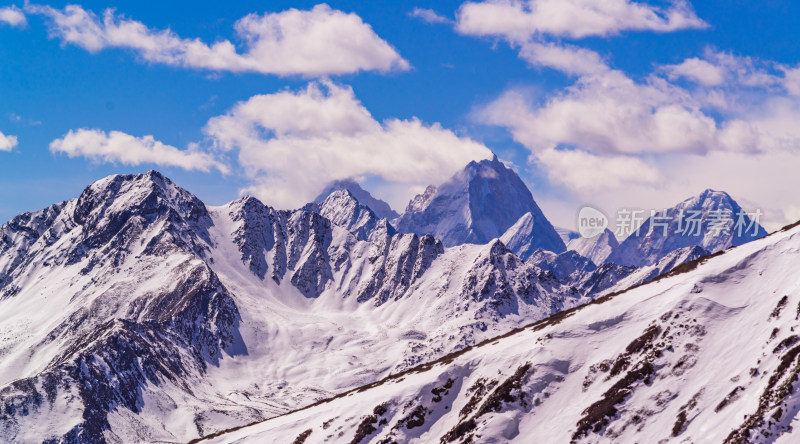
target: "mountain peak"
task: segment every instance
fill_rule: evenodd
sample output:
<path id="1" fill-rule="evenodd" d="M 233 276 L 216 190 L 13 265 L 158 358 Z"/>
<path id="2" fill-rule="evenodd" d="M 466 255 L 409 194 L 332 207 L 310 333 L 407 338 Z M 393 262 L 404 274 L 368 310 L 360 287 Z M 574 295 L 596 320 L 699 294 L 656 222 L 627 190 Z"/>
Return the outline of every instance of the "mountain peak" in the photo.
<path id="1" fill-rule="evenodd" d="M 316 197 L 312 203 L 321 203 L 332 193 L 339 190 L 347 190 L 360 204 L 370 208 L 374 212 L 377 217 L 391 220 L 399 216 L 391 207 L 388 203 L 374 197 L 368 191 L 364 189 L 352 178 L 348 178 L 334 181 L 327 185 L 323 191 Z"/>
<path id="2" fill-rule="evenodd" d="M 707 189 L 697 195 L 689 198 L 674 206 L 646 219 L 640 228 L 628 236 L 607 260 L 623 265 L 633 265 L 638 266 L 651 265 L 674 250 L 694 246 L 699 246 L 712 253 L 749 242 L 768 234 L 756 221 L 752 221 L 749 216 L 743 215 L 744 225 L 740 231 L 736 227 L 740 214 L 744 213 L 742 208 L 727 192 Z M 696 225 L 689 219 L 695 217 L 698 221 Z M 714 220 L 720 218 L 718 225 Z"/>
<path id="3" fill-rule="evenodd" d="M 92 231 L 97 239 L 103 239 L 116 233 L 135 216 L 143 221 L 145 226 L 164 216 L 169 221 L 181 219 L 197 227 L 199 232 L 204 232 L 211 222 L 206 206 L 196 197 L 170 180 L 159 172 L 152 170 L 142 174 L 113 175 L 97 181 L 87 187 L 76 201 L 72 215 L 72 220 Z"/>
<path id="4" fill-rule="evenodd" d="M 334 224 L 342 227 L 353 233 L 359 240 L 367 240 L 377 228 L 392 234 L 395 230 L 386 224 L 380 224 L 387 218 L 380 218 L 370 207 L 363 205 L 355 195 L 347 188 L 334 190 L 320 203 L 312 203 L 305 206 L 304 210 L 316 212 L 328 219 Z"/>
<path id="5" fill-rule="evenodd" d="M 517 174 L 495 157 L 491 160 L 487 159 L 471 162 L 438 187 L 429 186 L 424 193 L 415 197 L 397 222 L 398 231 L 420 234 L 431 234 L 442 240 L 445 246 L 473 243 L 483 244 L 500 237 L 526 213 L 531 213 L 533 224 L 528 233 L 534 235 L 529 243 L 533 249 L 541 247 L 552 251 L 561 252 L 565 250 L 565 245 L 558 234 L 539 208 L 527 187 Z"/>
<path id="6" fill-rule="evenodd" d="M 606 229 L 600 234 L 591 238 L 579 237 L 571 240 L 568 244 L 567 249 L 576 251 L 579 254 L 589 259 L 593 262 L 598 265 L 602 264 L 620 246 L 615 234 L 608 229 Z"/>

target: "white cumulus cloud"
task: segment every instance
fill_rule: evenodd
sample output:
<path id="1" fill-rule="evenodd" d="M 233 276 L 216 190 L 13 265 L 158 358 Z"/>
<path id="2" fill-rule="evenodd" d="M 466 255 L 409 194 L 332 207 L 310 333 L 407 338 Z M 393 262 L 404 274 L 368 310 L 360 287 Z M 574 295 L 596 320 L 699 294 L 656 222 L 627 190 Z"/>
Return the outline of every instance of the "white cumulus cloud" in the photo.
<path id="1" fill-rule="evenodd" d="M 10 135 L 6 135 L 0 132 L 0 151 L 10 151 L 18 145 L 18 140 L 16 136 Z"/>
<path id="2" fill-rule="evenodd" d="M 683 29 L 704 28 L 708 26 L 704 21 L 697 17 L 690 5 L 684 1 L 675 1 L 665 8 L 628 0 L 488 0 L 481 2 L 466 2 L 458 9 L 456 28 L 462 34 L 480 36 L 498 36 L 513 42 L 523 42 L 537 36 L 547 35 L 558 37 L 581 38 L 592 36 L 607 36 L 626 31 L 644 31 L 667 32 Z"/>
<path id="3" fill-rule="evenodd" d="M 665 67 L 671 80 L 683 77 L 707 86 L 717 86 L 722 84 L 725 80 L 726 74 L 723 68 L 705 60 L 700 59 L 696 57 L 692 57 L 683 61 L 682 63 Z"/>
<path id="4" fill-rule="evenodd" d="M 27 4 L 26 12 L 47 17 L 50 35 L 66 44 L 73 44 L 94 53 L 106 48 L 126 48 L 134 51 L 146 61 L 190 68 L 237 72 L 255 72 L 264 74 L 314 76 L 337 75 L 367 70 L 386 71 L 410 69 L 409 63 L 399 55 L 395 49 L 375 33 L 371 26 L 354 13 L 345 13 L 322 3 L 309 10 L 290 9 L 283 12 L 247 15 L 234 24 L 235 32 L 245 42 L 241 51 L 230 40 L 220 40 L 210 45 L 198 39 L 183 38 L 169 30 L 153 30 L 142 23 L 119 15 L 112 9 L 105 10 L 101 17 L 77 5 L 67 5 L 63 10 L 41 5 Z"/>
<path id="5" fill-rule="evenodd" d="M 570 75 L 576 75 L 599 74 L 608 71 L 609 67 L 598 53 L 587 49 L 572 45 L 561 45 L 552 43 L 528 42 L 521 45 L 520 50 L 520 57 L 532 65 L 551 68 Z"/>
<path id="6" fill-rule="evenodd" d="M 507 127 L 516 140 L 535 152 L 559 145 L 575 146 L 599 154 L 629 154 L 683 152 L 704 153 L 710 150 L 752 151 L 756 149 L 754 140 L 756 136 L 745 122 L 733 120 L 719 124 L 701 109 L 703 104 L 697 102 L 691 93 L 654 76 L 643 83 L 637 82 L 620 72 L 612 70 L 602 74 L 581 77 L 575 84 L 540 105 L 532 104 L 521 91 L 509 90 L 476 114 L 485 123 Z"/>
<path id="7" fill-rule="evenodd" d="M 440 15 L 431 9 L 421 8 L 417 7 L 412 10 L 409 14 L 409 16 L 421 19 L 423 21 L 430 24 L 448 24 L 453 22 L 452 20 L 446 17 Z"/>
<path id="8" fill-rule="evenodd" d="M 9 25 L 13 27 L 23 27 L 27 24 L 27 20 L 25 15 L 23 11 L 19 8 L 15 6 L 10 6 L 6 7 L 0 7 L 0 21 Z"/>
<path id="9" fill-rule="evenodd" d="M 703 54 L 675 65 L 656 67 L 653 73 L 640 79 L 633 79 L 622 71 L 611 69 L 572 69 L 579 76 L 572 85 L 543 97 L 533 97 L 521 88 L 511 88 L 474 114 L 483 123 L 507 128 L 515 140 L 530 150 L 532 160 L 548 178 L 550 183 L 562 187 L 578 202 L 593 202 L 610 213 L 622 208 L 655 208 L 672 205 L 707 188 L 721 189 L 729 192 L 745 206 L 763 209 L 766 227 L 776 228 L 792 221 L 791 211 L 784 211 L 788 204 L 796 204 L 774 190 L 797 188 L 800 183 L 790 171 L 800 160 L 800 102 L 793 87 L 794 69 L 776 63 L 708 49 Z M 689 83 L 675 83 L 684 78 Z"/>
<path id="10" fill-rule="evenodd" d="M 253 183 L 246 191 L 259 197 L 269 204 L 284 208 L 296 207 L 311 200 L 329 181 L 351 177 L 377 178 L 391 185 L 394 204 L 404 203 L 425 185 L 439 182 L 473 160 L 492 157 L 490 150 L 480 143 L 457 135 L 438 124 L 426 124 L 415 118 L 377 121 L 355 96 L 351 88 L 329 82 L 313 82 L 304 89 L 255 96 L 234 106 L 227 114 L 213 118 L 206 125 L 204 132 L 219 151 L 238 151 L 238 162 Z"/>
<path id="11" fill-rule="evenodd" d="M 117 163 L 134 166 L 142 164 L 151 164 L 181 168 L 187 170 L 197 170 L 207 172 L 215 168 L 224 173 L 228 173 L 228 168 L 214 158 L 211 154 L 200 151 L 194 145 L 187 150 L 182 150 L 155 140 L 153 136 L 135 137 L 125 133 L 117 131 L 106 132 L 94 129 L 71 130 L 64 136 L 51 142 L 50 147 L 51 153 L 62 153 L 71 158 L 78 157 L 83 157 L 96 162 Z"/>
<path id="12" fill-rule="evenodd" d="M 600 156 L 578 150 L 562 150 L 549 148 L 537 153 L 536 160 L 546 169 L 549 180 L 553 183 L 565 185 L 581 193 L 590 194 L 606 190 L 617 190 L 624 186 L 629 186 L 633 184 L 651 187 L 663 180 L 663 176 L 656 167 L 636 157 L 619 155 L 609 156 Z"/>
<path id="13" fill-rule="evenodd" d="M 755 59 L 751 57 L 741 56 L 719 51 L 709 47 L 704 52 L 703 57 L 691 57 L 678 64 L 662 66 L 660 70 L 666 74 L 671 81 L 682 78 L 706 87 L 735 88 L 764 88 L 780 86 L 783 80 L 779 74 L 776 64 Z"/>

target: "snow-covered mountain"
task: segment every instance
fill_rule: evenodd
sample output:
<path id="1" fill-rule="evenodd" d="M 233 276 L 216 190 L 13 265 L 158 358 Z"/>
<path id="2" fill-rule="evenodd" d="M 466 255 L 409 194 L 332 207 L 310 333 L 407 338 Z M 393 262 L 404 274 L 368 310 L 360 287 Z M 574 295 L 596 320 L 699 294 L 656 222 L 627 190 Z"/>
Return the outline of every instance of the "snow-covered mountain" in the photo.
<path id="1" fill-rule="evenodd" d="M 572 250 L 559 254 L 540 249 L 530 256 L 527 262 L 542 270 L 551 272 L 562 284 L 576 288 L 580 294 L 589 295 L 596 297 L 611 293 L 618 292 L 648 282 L 685 264 L 711 254 L 700 247 L 693 246 L 674 250 L 653 264 L 639 267 L 625 266 L 607 262 L 598 267 L 592 261 Z"/>
<path id="2" fill-rule="evenodd" d="M 331 182 L 318 196 L 312 203 L 322 203 L 335 191 L 347 190 L 358 202 L 372 210 L 378 218 L 384 218 L 388 220 L 393 220 L 399 216 L 390 206 L 387 202 L 383 201 L 372 196 L 369 192 L 365 190 L 355 181 L 350 178 L 345 180 L 339 180 Z"/>
<path id="3" fill-rule="evenodd" d="M 581 276 L 593 271 L 598 267 L 590 260 L 580 255 L 574 251 L 569 250 L 562 253 L 558 254 L 542 249 L 538 249 L 529 257 L 527 261 L 541 269 L 550 271 L 562 282 L 576 279 L 570 275 L 578 272 Z"/>
<path id="4" fill-rule="evenodd" d="M 585 238 L 581 237 L 573 238 L 567 245 L 567 249 L 574 251 L 583 256 L 589 259 L 596 264 L 602 264 L 614 253 L 619 246 L 619 242 L 613 232 L 606 228 L 602 233 L 591 238 Z"/>
<path id="5" fill-rule="evenodd" d="M 385 218 L 379 218 L 368 206 L 362 205 L 348 189 L 342 189 L 331 192 L 322 202 L 307 204 L 303 209 L 307 211 L 315 211 L 333 223 L 346 229 L 352 233 L 360 240 L 368 240 L 376 229 L 391 235 L 395 234 L 395 230 Z"/>
<path id="6" fill-rule="evenodd" d="M 0 228 L 0 442 L 130 442 L 185 441 L 228 428 L 271 417 L 467 347 L 521 325 L 589 301 L 589 297 L 515 255 L 497 239 L 483 245 L 467 244 L 446 249 L 434 236 L 394 233 L 387 224 L 374 226 L 367 241 L 313 211 L 278 211 L 249 196 L 220 207 L 209 207 L 158 173 L 112 176 L 92 184 L 78 198 L 19 216 Z M 350 202 L 337 208 L 355 208 L 347 191 L 330 198 Z"/>
<path id="7" fill-rule="evenodd" d="M 797 443 L 795 428 L 800 412 L 800 338 L 796 330 L 800 303 L 800 284 L 796 272 L 800 259 L 800 227 L 795 226 L 718 255 L 695 261 L 658 280 L 558 314 L 518 330 L 290 414 L 227 433 L 208 441 L 214 443 L 291 441 L 312 444 L 327 442 L 388 443 L 509 442 L 586 443 L 669 443 L 673 442 L 772 443 Z"/>
<path id="8" fill-rule="evenodd" d="M 746 214 L 738 204 L 727 193 L 708 189 L 697 196 L 688 199 L 671 208 L 647 218 L 640 229 L 629 235 L 607 259 L 617 264 L 634 266 L 651 265 L 673 250 L 693 246 L 699 246 L 712 253 L 734 246 L 741 245 L 766 235 L 766 231 Z"/>
<path id="9" fill-rule="evenodd" d="M 468 243 L 482 244 L 504 235 L 508 229 L 517 224 L 520 232 L 515 234 L 508 234 L 517 240 L 515 244 L 532 253 L 537 247 L 558 253 L 565 251 L 564 242 L 536 204 L 529 190 L 516 173 L 501 162 L 495 157 L 491 160 L 474 161 L 438 187 L 430 186 L 421 194 L 412 199 L 405 211 L 394 223 L 399 231 L 421 234 L 430 234 L 442 241 L 446 247 Z"/>

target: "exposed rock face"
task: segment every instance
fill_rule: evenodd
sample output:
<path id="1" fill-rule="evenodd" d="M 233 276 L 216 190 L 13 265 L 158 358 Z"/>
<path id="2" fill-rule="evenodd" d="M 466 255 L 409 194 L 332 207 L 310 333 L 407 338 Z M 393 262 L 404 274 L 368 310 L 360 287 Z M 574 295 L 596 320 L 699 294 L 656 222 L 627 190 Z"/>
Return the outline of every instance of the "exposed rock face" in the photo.
<path id="1" fill-rule="evenodd" d="M 527 222 L 523 223 L 525 231 L 517 237 L 527 236 L 527 240 L 519 240 L 520 245 L 524 243 L 530 248 L 541 248 L 558 253 L 565 251 L 564 242 L 536 204 L 529 190 L 518 176 L 495 157 L 493 160 L 473 161 L 439 187 L 428 187 L 424 193 L 414 198 L 409 204 L 405 212 L 395 223 L 399 231 L 432 235 L 441 240 L 446 247 L 468 243 L 484 244 L 501 236 L 524 216 L 530 212 Z"/>
<path id="2" fill-rule="evenodd" d="M 140 175 L 115 175 L 92 184 L 77 198 L 17 217 L 0 227 L 0 442 L 181 442 L 270 417 L 466 348 L 517 327 L 591 301 L 593 297 L 645 281 L 709 252 L 696 245 L 675 250 L 649 266 L 637 268 L 607 262 L 598 268 L 574 251 L 557 253 L 537 247 L 526 261 L 500 240 L 448 247 L 431 234 L 398 233 L 347 189 L 332 192 L 311 210 L 278 211 L 249 196 L 220 207 L 206 207 L 201 201 L 155 171 Z M 469 196 L 462 208 L 470 213 L 468 236 L 500 230 L 492 208 L 485 207 L 500 185 L 516 187 L 506 168 L 496 161 L 471 164 L 464 173 L 467 194 L 431 192 L 409 205 L 429 215 L 441 196 Z M 543 239 L 531 201 L 512 210 L 522 214 L 509 222 L 509 244 L 526 253 Z M 498 393 L 474 420 L 485 418 L 512 402 L 522 405 L 522 387 L 536 368 L 522 365 L 497 385 Z M 417 406 L 402 414 L 404 427 L 427 421 L 428 412 Z M 443 400 L 458 385 L 445 379 L 427 390 Z M 364 421 L 363 433 L 378 422 Z M 548 361 L 544 366 L 571 367 Z"/>
<path id="3" fill-rule="evenodd" d="M 757 223 L 751 226 L 751 220 L 747 215 L 743 216 L 741 230 L 736 225 L 739 221 L 739 215 L 743 210 L 727 193 L 708 189 L 698 196 L 687 199 L 674 207 L 647 219 L 638 231 L 628 236 L 606 260 L 619 264 L 636 266 L 651 265 L 676 249 L 693 246 L 698 246 L 712 253 L 743 244 L 767 235 L 766 231 Z M 727 221 L 719 225 L 718 229 L 713 229 L 715 214 L 727 214 L 729 218 L 720 218 Z M 694 213 L 701 222 L 697 231 L 689 221 L 689 216 Z M 685 217 L 680 217 L 681 211 Z"/>
<path id="4" fill-rule="evenodd" d="M 583 292 L 599 296 L 613 292 L 622 291 L 626 289 L 652 280 L 675 269 L 680 266 L 709 255 L 708 251 L 696 246 L 691 246 L 672 251 L 654 264 L 640 267 L 624 266 L 608 262 L 604 263 L 591 273 L 574 274 L 567 280 Z"/>
<path id="5" fill-rule="evenodd" d="M 16 339 L 3 341 L 1 355 L 6 370 L 22 363 L 29 370 L 18 373 L 0 372 L 0 411 L 4 439 L 23 442 L 33 436 L 29 419 L 52 414 L 61 430 L 46 430 L 40 441 L 50 436 L 68 442 L 102 442 L 115 436 L 108 419 L 109 412 L 122 407 L 137 412 L 143 403 L 143 393 L 149 385 L 183 387 L 188 390 L 187 382 L 220 359 L 224 350 L 231 350 L 238 337 L 239 312 L 231 296 L 212 270 L 201 259 L 210 250 L 208 228 L 213 224 L 204 204 L 157 173 L 152 172 L 137 176 L 114 176 L 91 185 L 79 198 L 32 215 L 24 215 L 5 225 L 0 265 L 15 291 L 4 294 L 5 322 L 21 317 L 31 322 Z M 39 312 L 18 311 L 29 304 L 40 304 Z M 30 350 L 24 358 L 19 355 L 20 350 Z M 61 409 L 76 412 L 65 416 Z"/>

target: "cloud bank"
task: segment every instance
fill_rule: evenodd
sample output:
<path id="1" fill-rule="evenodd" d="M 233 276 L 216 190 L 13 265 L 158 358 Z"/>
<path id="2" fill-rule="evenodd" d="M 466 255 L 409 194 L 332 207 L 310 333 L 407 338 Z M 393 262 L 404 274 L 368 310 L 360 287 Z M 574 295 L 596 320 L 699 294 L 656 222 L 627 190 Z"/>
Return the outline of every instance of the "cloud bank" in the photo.
<path id="1" fill-rule="evenodd" d="M 315 82 L 298 91 L 285 90 L 271 94 L 257 95 L 236 104 L 225 114 L 211 118 L 203 129 L 206 139 L 183 150 L 165 144 L 150 136 L 136 137 L 117 131 L 106 132 L 94 129 L 73 130 L 50 144 L 50 151 L 100 162 L 130 165 L 151 164 L 194 170 L 241 174 L 250 182 L 243 192 L 253 194 L 269 204 L 281 208 L 296 208 L 310 201 L 331 181 L 349 178 L 377 180 L 385 197 L 395 205 L 404 204 L 427 185 L 440 182 L 471 161 L 492 157 L 491 151 L 481 143 L 459 136 L 437 123 L 426 124 L 416 118 L 377 121 L 356 97 L 352 88 L 329 81 Z"/>
<path id="2" fill-rule="evenodd" d="M 178 167 L 187 170 L 196 170 L 208 172 L 214 169 L 226 173 L 230 170 L 210 154 L 199 151 L 195 145 L 186 150 L 182 150 L 155 140 L 153 136 L 135 137 L 119 131 L 112 131 L 108 133 L 95 129 L 71 130 L 64 136 L 50 143 L 50 151 L 55 154 L 59 153 L 66 154 L 69 158 L 83 157 L 96 162 L 113 163 L 135 166 L 143 164 L 154 164 L 160 166 Z"/>
<path id="3" fill-rule="evenodd" d="M 644 3 L 625 0 L 489 0 L 481 2 L 466 2 L 459 8 L 456 19 L 456 30 L 464 35 L 501 37 L 513 42 L 525 42 L 534 37 L 546 35 L 557 37 L 580 38 L 591 36 L 609 36 L 625 31 L 644 31 L 669 32 L 684 29 L 701 29 L 709 26 L 697 16 L 686 1 L 674 1 L 666 9 Z"/>
<path id="4" fill-rule="evenodd" d="M 43 5 L 27 4 L 24 11 L 46 17 L 50 35 L 66 44 L 78 46 L 93 53 L 108 48 L 125 48 L 133 51 L 147 62 L 190 68 L 236 72 L 252 72 L 283 76 L 296 75 L 312 77 L 370 71 L 384 72 L 409 69 L 410 65 L 394 48 L 376 34 L 358 15 L 335 10 L 323 3 L 309 10 L 290 9 L 283 12 L 247 15 L 236 22 L 234 28 L 237 36 L 245 42 L 241 51 L 230 40 L 220 40 L 210 45 L 198 39 L 183 38 L 169 30 L 153 30 L 142 23 L 119 15 L 112 9 L 105 10 L 101 17 L 77 5 L 67 5 L 63 10 Z"/>
<path id="5" fill-rule="evenodd" d="M 417 119 L 388 119 L 382 122 L 377 121 L 355 96 L 351 88 L 326 81 L 312 83 L 300 91 L 286 91 L 256 96 L 237 104 L 226 114 L 211 119 L 203 130 L 216 149 L 225 152 L 236 150 L 239 164 L 253 183 L 245 190 L 278 207 L 292 208 L 309 201 L 331 180 L 353 177 L 376 177 L 393 185 L 394 202 L 406 201 L 422 188 L 431 183 L 439 183 L 472 160 L 491 157 L 491 151 L 482 144 L 465 137 L 461 137 L 435 123 L 428 125 Z"/>

